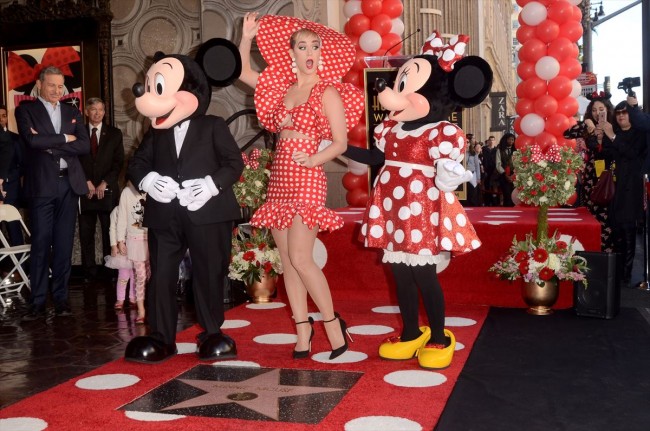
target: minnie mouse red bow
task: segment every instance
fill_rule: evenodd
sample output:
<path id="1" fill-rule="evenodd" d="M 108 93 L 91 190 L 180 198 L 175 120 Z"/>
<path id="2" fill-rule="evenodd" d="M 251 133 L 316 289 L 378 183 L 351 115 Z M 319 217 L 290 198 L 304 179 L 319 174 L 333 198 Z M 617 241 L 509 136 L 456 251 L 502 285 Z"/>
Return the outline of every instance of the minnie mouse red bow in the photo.
<path id="1" fill-rule="evenodd" d="M 611 94 L 607 92 L 601 91 L 600 92 L 594 91 L 594 92 L 586 97 L 590 100 L 597 100 L 610 99 L 611 95 Z"/>
<path id="2" fill-rule="evenodd" d="M 434 55 L 438 57 L 438 62 L 441 68 L 447 72 L 451 72 L 451 71 L 455 62 L 462 58 L 467 44 L 469 40 L 469 36 L 463 35 L 452 36 L 449 41 L 449 44 L 443 44 L 442 38 L 436 30 L 426 40 L 420 52 L 421 55 Z"/>

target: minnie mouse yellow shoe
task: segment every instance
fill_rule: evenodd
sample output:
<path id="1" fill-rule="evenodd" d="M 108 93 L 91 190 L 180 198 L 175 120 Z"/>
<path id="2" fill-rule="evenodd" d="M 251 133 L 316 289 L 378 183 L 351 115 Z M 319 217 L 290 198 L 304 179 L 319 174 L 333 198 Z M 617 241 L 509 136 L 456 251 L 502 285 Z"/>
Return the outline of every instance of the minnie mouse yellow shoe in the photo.
<path id="1" fill-rule="evenodd" d="M 443 334 L 451 341 L 447 347 L 437 344 L 429 343 L 424 345 L 419 349 L 418 356 L 418 362 L 420 367 L 428 369 L 442 369 L 448 367 L 452 360 L 455 349 L 456 343 L 455 337 L 451 331 L 445 329 Z"/>
<path id="2" fill-rule="evenodd" d="M 425 326 L 419 328 L 422 332 L 422 335 L 415 339 L 410 341 L 402 342 L 399 336 L 390 337 L 385 340 L 382 343 L 379 348 L 379 355 L 381 358 L 393 360 L 407 360 L 412 358 L 417 355 L 419 350 L 423 346 L 429 341 L 431 334 L 430 328 Z"/>

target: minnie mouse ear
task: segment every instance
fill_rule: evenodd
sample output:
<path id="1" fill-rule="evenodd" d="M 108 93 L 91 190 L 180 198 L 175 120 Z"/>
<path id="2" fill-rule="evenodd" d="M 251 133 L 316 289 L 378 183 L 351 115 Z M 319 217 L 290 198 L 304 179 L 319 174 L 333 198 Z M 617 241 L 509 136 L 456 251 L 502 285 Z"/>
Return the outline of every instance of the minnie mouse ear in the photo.
<path id="1" fill-rule="evenodd" d="M 488 63 L 482 58 L 475 56 L 468 56 L 463 58 L 454 64 L 454 69 L 450 72 L 449 83 L 449 90 L 453 100 L 461 107 L 469 108 L 477 105 L 487 97 L 492 86 L 493 73 Z"/>
<path id="2" fill-rule="evenodd" d="M 219 38 L 213 38 L 201 45 L 195 59 L 204 71 L 210 85 L 217 87 L 225 87 L 230 85 L 240 76 L 242 67 L 241 57 L 237 47 L 231 42 L 225 39 Z"/>

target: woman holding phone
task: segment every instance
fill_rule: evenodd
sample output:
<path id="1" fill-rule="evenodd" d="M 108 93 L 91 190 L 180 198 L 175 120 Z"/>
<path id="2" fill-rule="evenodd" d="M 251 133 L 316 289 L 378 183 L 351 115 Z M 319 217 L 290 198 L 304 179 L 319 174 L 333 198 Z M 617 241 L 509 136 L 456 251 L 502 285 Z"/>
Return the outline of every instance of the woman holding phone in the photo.
<path id="1" fill-rule="evenodd" d="M 605 252 L 614 252 L 614 246 L 611 222 L 608 214 L 609 210 L 607 206 L 598 205 L 593 202 L 590 197 L 592 189 L 596 185 L 598 178 L 604 170 L 612 168 L 612 161 L 611 153 L 603 150 L 612 143 L 604 131 L 608 124 L 614 124 L 614 108 L 609 99 L 611 95 L 605 92 L 595 93 L 586 96 L 590 101 L 585 112 L 584 122 L 586 126 L 586 134 L 585 141 L 587 149 L 587 157 L 583 179 L 583 191 L 580 204 L 587 207 L 601 225 L 601 250 Z"/>

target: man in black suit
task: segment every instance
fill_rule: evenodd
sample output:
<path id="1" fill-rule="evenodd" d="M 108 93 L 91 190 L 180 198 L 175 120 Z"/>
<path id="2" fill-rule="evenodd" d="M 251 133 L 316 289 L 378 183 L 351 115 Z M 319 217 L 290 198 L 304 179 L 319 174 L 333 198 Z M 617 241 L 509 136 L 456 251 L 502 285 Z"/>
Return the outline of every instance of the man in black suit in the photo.
<path id="1" fill-rule="evenodd" d="M 0 104 L 0 139 L 7 144 L 7 153 L 0 151 L 0 163 L 6 166 L 6 171 L 0 180 L 1 186 L 5 193 L 4 202 L 18 208 L 21 206 L 22 194 L 22 185 L 21 185 L 23 153 L 22 145 L 20 141 L 19 135 L 8 130 L 8 119 L 6 106 Z M 9 236 L 8 240 L 11 245 L 15 246 L 24 244 L 24 239 L 21 227 L 19 221 L 7 223 L 7 229 Z"/>
<path id="2" fill-rule="evenodd" d="M 110 213 L 119 201 L 119 194 L 118 177 L 124 162 L 124 152 L 122 132 L 118 129 L 103 123 L 105 112 L 105 105 L 101 99 L 93 97 L 86 101 L 85 112 L 88 119 L 88 130 L 90 138 L 90 153 L 79 157 L 85 174 L 89 191 L 81 200 L 79 220 L 79 233 L 81 249 L 82 264 L 87 278 L 92 279 L 97 276 L 97 268 L 95 258 L 95 232 L 97 219 L 99 219 L 102 236 L 102 243 L 103 257 L 110 254 L 109 228 L 110 224 Z"/>
<path id="3" fill-rule="evenodd" d="M 68 298 L 68 284 L 70 275 L 76 211 L 79 195 L 88 194 L 86 179 L 78 156 L 88 154 L 90 150 L 89 136 L 84 124 L 82 114 L 78 109 L 60 102 L 64 89 L 64 76 L 60 69 L 50 66 L 42 70 L 36 83 L 39 93 L 38 101 L 23 103 L 16 109 L 16 118 L 19 134 L 26 148 L 25 185 L 25 195 L 29 202 L 32 239 L 30 274 L 30 312 L 23 317 L 24 322 L 44 318 L 48 291 L 48 278 L 51 258 L 52 297 L 55 307 L 55 316 L 71 316 Z"/>

